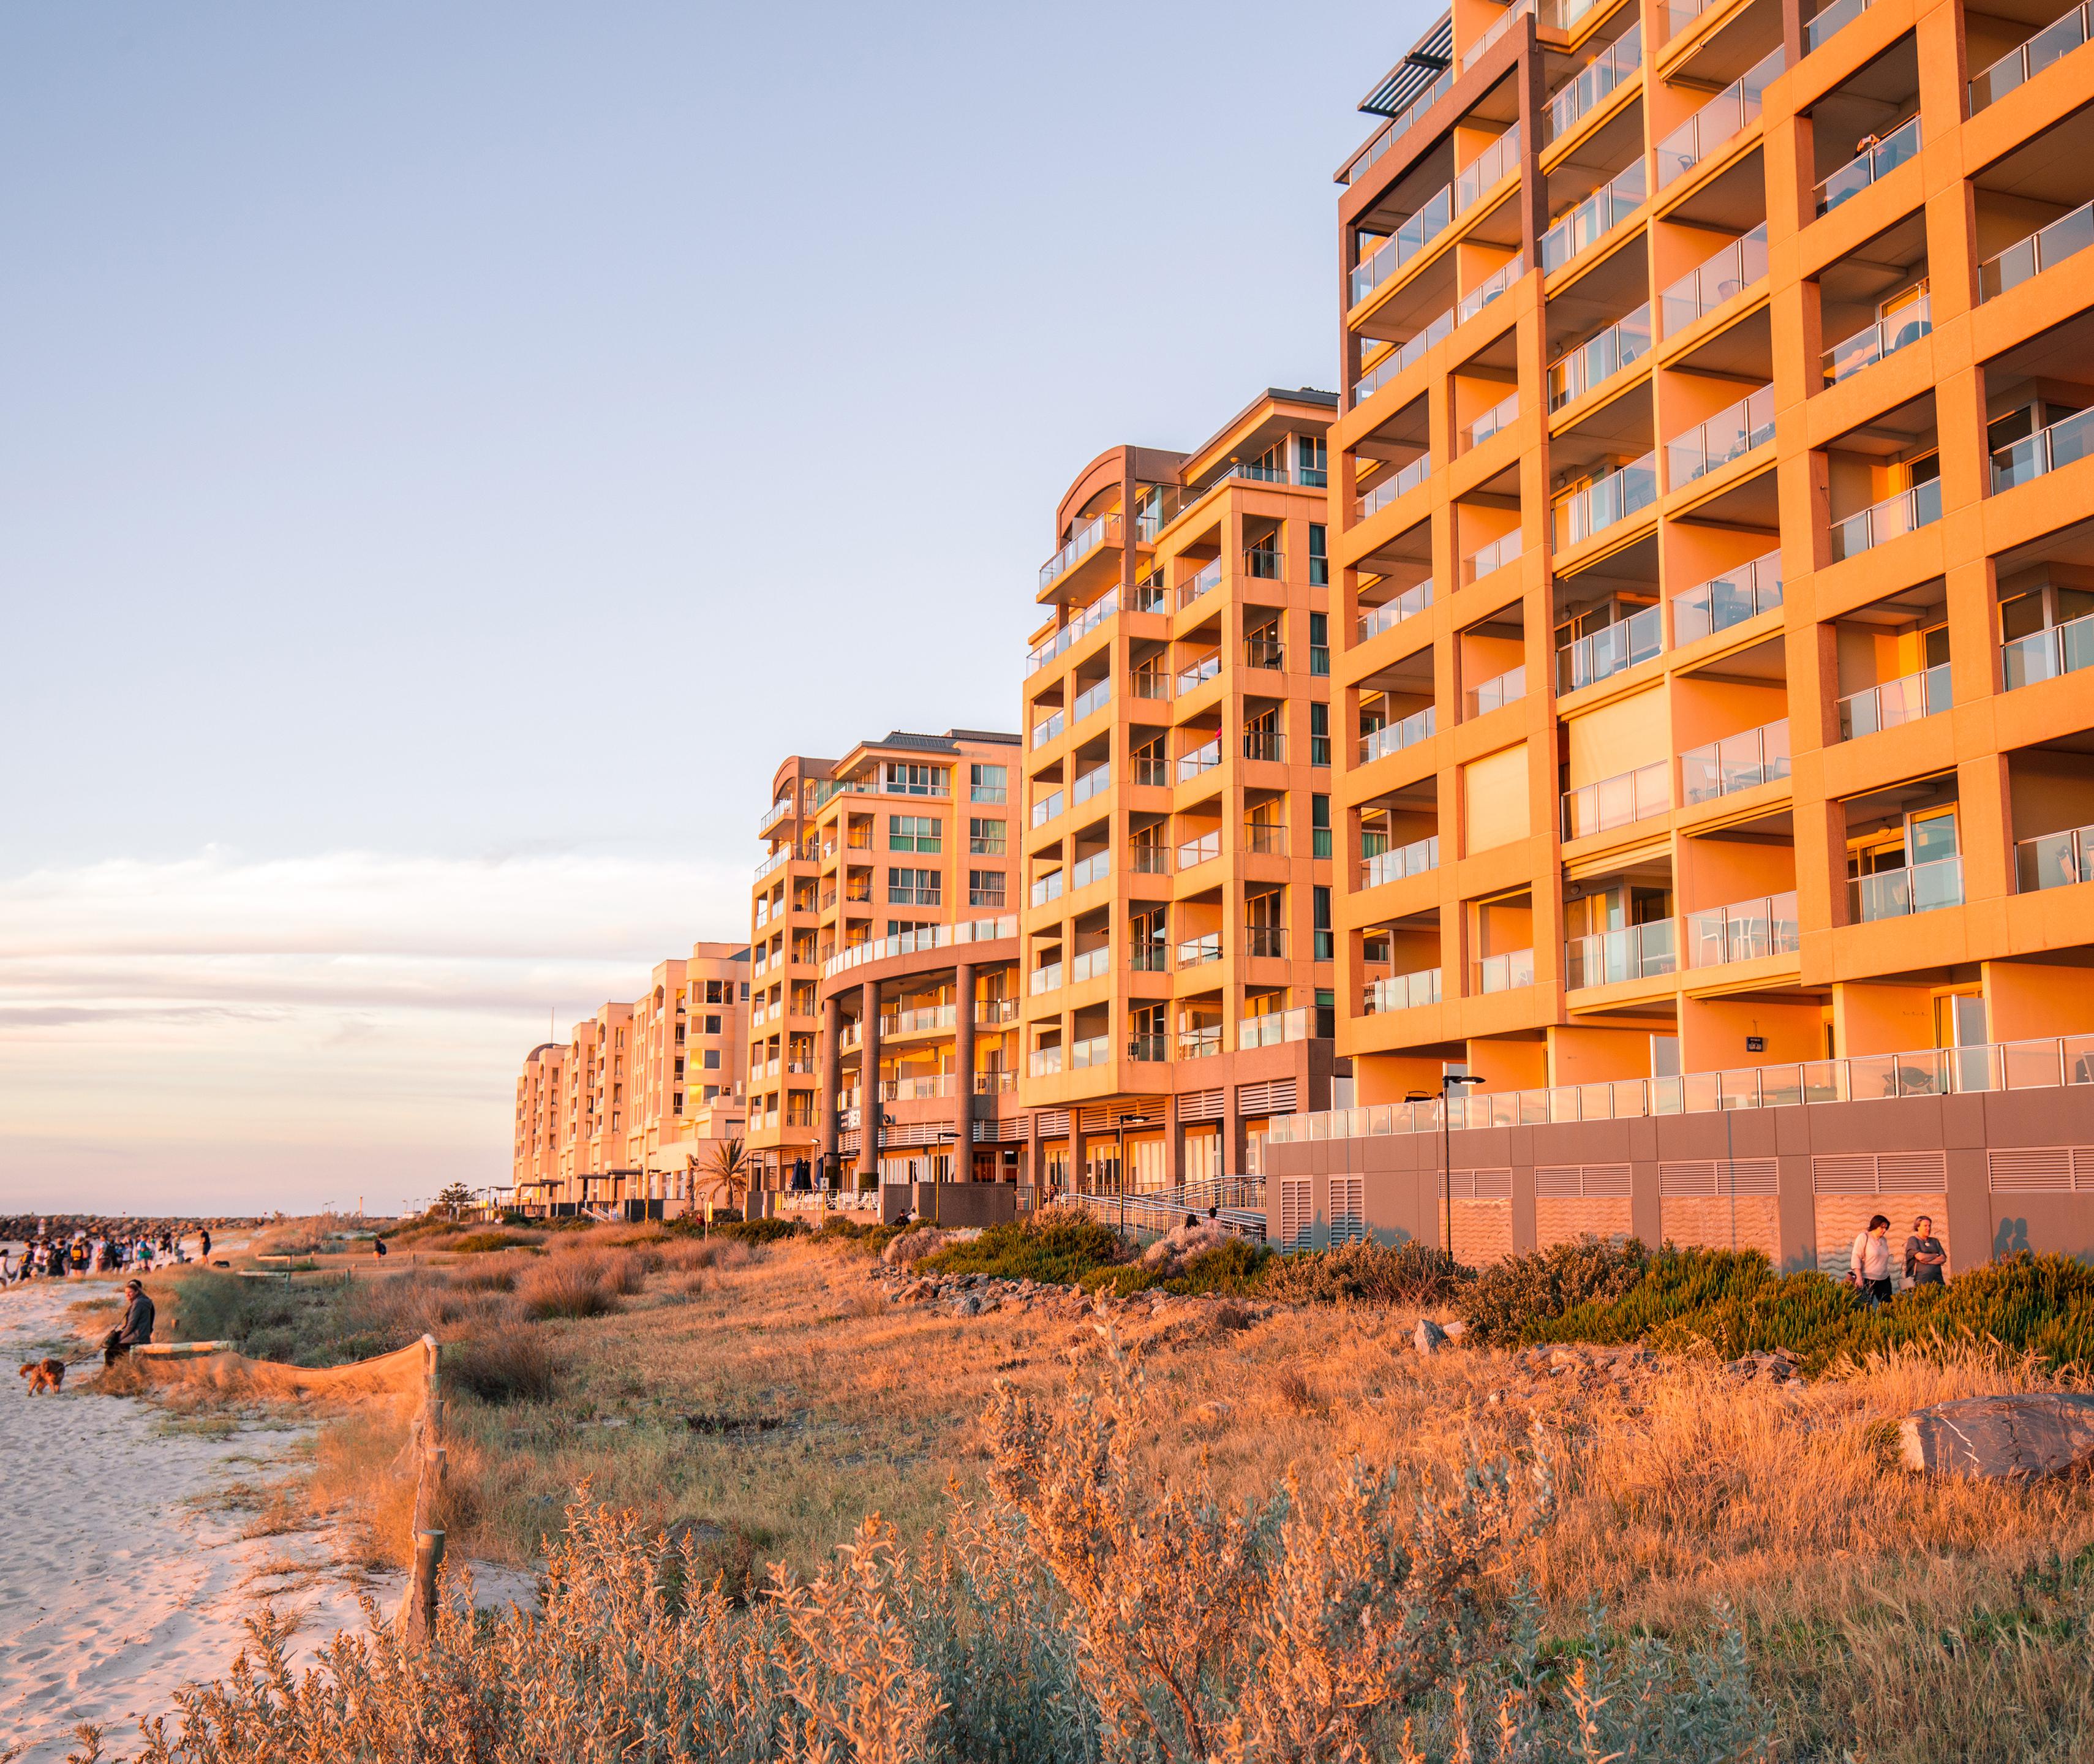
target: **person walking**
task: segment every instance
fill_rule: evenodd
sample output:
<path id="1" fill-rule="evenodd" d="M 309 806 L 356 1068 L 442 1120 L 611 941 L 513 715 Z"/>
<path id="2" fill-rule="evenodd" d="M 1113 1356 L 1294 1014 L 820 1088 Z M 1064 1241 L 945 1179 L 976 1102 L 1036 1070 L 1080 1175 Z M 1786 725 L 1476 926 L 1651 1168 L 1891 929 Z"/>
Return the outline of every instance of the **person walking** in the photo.
<path id="1" fill-rule="evenodd" d="M 212 1245 L 211 1234 L 208 1227 L 205 1227 L 201 1229 L 201 1244 L 200 1258 L 206 1264 L 209 1262 Z"/>
<path id="2" fill-rule="evenodd" d="M 1943 1284 L 1945 1281 L 1946 1249 L 1933 1234 L 1933 1223 L 1930 1216 L 1922 1215 L 1915 1219 L 1905 1251 L 1905 1272 L 1907 1288 Z"/>
<path id="3" fill-rule="evenodd" d="M 1892 1297 L 1891 1255 L 1888 1240 L 1889 1221 L 1887 1216 L 1879 1214 L 1872 1216 L 1866 1229 L 1856 1237 L 1850 1251 L 1849 1284 L 1856 1288 L 1864 1301 L 1872 1306 L 1888 1301 Z"/>
<path id="4" fill-rule="evenodd" d="M 126 1283 L 126 1308 L 121 1322 L 106 1336 L 103 1344 L 105 1366 L 111 1366 L 133 1347 L 150 1343 L 155 1321 L 154 1306 L 138 1280 L 133 1279 Z"/>

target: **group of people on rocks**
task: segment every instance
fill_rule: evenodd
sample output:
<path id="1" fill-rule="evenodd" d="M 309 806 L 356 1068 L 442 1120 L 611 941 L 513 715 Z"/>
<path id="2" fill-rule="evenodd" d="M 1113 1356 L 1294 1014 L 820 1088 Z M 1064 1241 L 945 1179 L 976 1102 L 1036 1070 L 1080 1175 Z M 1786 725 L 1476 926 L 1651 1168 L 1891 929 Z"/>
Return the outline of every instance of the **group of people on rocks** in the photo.
<path id="1" fill-rule="evenodd" d="M 1856 1238 L 1850 1249 L 1850 1266 L 1846 1284 L 1857 1290 L 1865 1302 L 1874 1306 L 1893 1298 L 1892 1262 L 1889 1219 L 1879 1212 Z M 1946 1249 L 1934 1234 L 1934 1222 L 1929 1215 L 1916 1217 L 1903 1250 L 1904 1284 L 1908 1290 L 1942 1284 L 1945 1280 Z"/>
<path id="2" fill-rule="evenodd" d="M 77 1229 L 69 1235 L 41 1228 L 29 1237 L 17 1253 L 0 1243 L 0 1286 L 38 1279 L 85 1278 L 90 1274 L 129 1271 L 135 1274 L 150 1272 L 154 1267 L 191 1261 L 189 1236 L 170 1227 L 134 1232 Z M 206 1227 L 197 1234 L 195 1260 L 209 1261 L 212 1234 Z"/>

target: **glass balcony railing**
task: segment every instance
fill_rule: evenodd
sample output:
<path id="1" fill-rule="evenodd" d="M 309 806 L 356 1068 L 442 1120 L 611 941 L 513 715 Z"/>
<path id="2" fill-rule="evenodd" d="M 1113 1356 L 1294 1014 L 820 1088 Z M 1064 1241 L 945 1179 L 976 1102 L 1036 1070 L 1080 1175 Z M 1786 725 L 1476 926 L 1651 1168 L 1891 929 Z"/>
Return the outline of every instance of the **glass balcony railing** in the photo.
<path id="1" fill-rule="evenodd" d="M 1746 129 L 1761 115 L 1766 88 L 1783 69 L 1784 50 L 1779 46 L 1710 101 L 1658 144 L 1656 150 L 1657 185 L 1662 191 Z"/>
<path id="2" fill-rule="evenodd" d="M 1072 726 L 1082 721 L 1095 711 L 1110 703 L 1112 695 L 1111 680 L 1109 677 L 1098 681 L 1079 694 L 1072 702 L 1070 710 L 1070 720 Z"/>
<path id="3" fill-rule="evenodd" d="M 1217 678 L 1221 671 L 1222 664 L 1220 651 L 1217 649 L 1198 658 L 1188 667 L 1180 671 L 1176 676 L 1176 691 L 1182 696 Z"/>
<path id="4" fill-rule="evenodd" d="M 1218 737 L 1190 753 L 1181 756 L 1178 762 L 1178 781 L 1181 783 L 1190 781 L 1221 764 L 1222 749 L 1220 741 Z"/>
<path id="5" fill-rule="evenodd" d="M 1093 854 L 1075 862 L 1069 871 L 1069 886 L 1072 893 L 1080 890 L 1109 876 L 1110 873 L 1110 854 L 1108 849 Z"/>
<path id="6" fill-rule="evenodd" d="M 1865 13 L 1872 0 L 1834 0 L 1805 24 L 1805 54 L 1816 51 L 1840 30 Z"/>
<path id="7" fill-rule="evenodd" d="M 1349 185 L 1366 172 L 1401 138 L 1411 124 L 1451 91 L 1456 72 L 1451 67 L 1442 72 L 1362 148 L 1343 171 L 1339 181 Z"/>
<path id="8" fill-rule="evenodd" d="M 1307 1007 L 1297 1006 L 1289 1010 L 1273 1011 L 1240 1019 L 1236 1045 L 1239 1051 L 1282 1045 L 1310 1039 L 1313 1026 L 1312 1014 Z"/>
<path id="9" fill-rule="evenodd" d="M 1036 748 L 1046 745 L 1058 736 L 1067 725 L 1065 713 L 1058 709 L 1049 716 L 1035 723 L 1032 729 L 1032 745 Z"/>
<path id="10" fill-rule="evenodd" d="M 1992 489 L 1996 493 L 2032 480 L 2094 453 L 2094 408 L 2067 416 L 1992 454 Z"/>
<path id="11" fill-rule="evenodd" d="M 1130 697 L 1136 700 L 1153 702 L 1167 701 L 1171 695 L 1171 680 L 1170 676 L 1152 666 L 1146 667 L 1129 675 L 1128 691 Z"/>
<path id="12" fill-rule="evenodd" d="M 2017 889 L 2025 893 L 2094 880 L 2094 824 L 2018 841 L 2016 845 Z"/>
<path id="13" fill-rule="evenodd" d="M 1275 924 L 1248 924 L 1244 928 L 1243 953 L 1247 956 L 1266 958 L 1280 958 L 1285 955 L 1285 938 L 1284 928 Z"/>
<path id="14" fill-rule="evenodd" d="M 1918 300 L 1844 339 L 1824 354 L 1822 367 L 1826 385 L 1835 385 L 1928 335 L 1931 332 L 1931 298 L 1922 294 Z"/>
<path id="15" fill-rule="evenodd" d="M 1192 869 L 1202 863 L 1218 858 L 1221 854 L 1221 836 L 1219 830 L 1213 830 L 1179 845 L 1176 849 L 1177 867 L 1182 871 Z"/>
<path id="16" fill-rule="evenodd" d="M 795 800 L 793 797 L 788 795 L 775 801 L 760 820 L 758 832 L 758 838 L 764 837 L 769 831 L 793 811 Z"/>
<path id="17" fill-rule="evenodd" d="M 1649 307 L 1647 302 L 1551 365 L 1546 377 L 1549 410 L 1553 412 L 1581 398 L 1648 354 L 1653 341 Z"/>
<path id="18" fill-rule="evenodd" d="M 1475 419 L 1466 432 L 1467 445 L 1472 450 L 1482 445 L 1516 420 L 1518 407 L 1518 395 L 1516 390 Z"/>
<path id="19" fill-rule="evenodd" d="M 1774 388 L 1770 383 L 1692 429 L 1666 443 L 1669 483 L 1675 489 L 1738 459 L 1775 438 Z"/>
<path id="20" fill-rule="evenodd" d="M 1177 609 L 1181 610 L 1189 606 L 1206 594 L 1220 586 L 1223 571 L 1220 560 L 1217 558 L 1209 563 L 1193 576 L 1179 584 L 1175 591 Z"/>
<path id="21" fill-rule="evenodd" d="M 1565 550 L 1632 517 L 1656 502 L 1658 493 L 1654 450 L 1553 502 L 1555 550 Z"/>
<path id="22" fill-rule="evenodd" d="M 1111 772 L 1110 763 L 1095 767 L 1075 778 L 1071 791 L 1071 806 L 1079 805 L 1110 787 Z"/>
<path id="23" fill-rule="evenodd" d="M 1482 311 L 1509 289 L 1524 272 L 1523 255 L 1517 254 L 1460 299 L 1454 314 L 1455 323 L 1464 323 L 1479 315 Z"/>
<path id="24" fill-rule="evenodd" d="M 1831 532 L 1831 560 L 1836 563 L 1939 521 L 1941 513 L 1940 484 L 1935 478 L 1895 494 L 1833 525 Z"/>
<path id="25" fill-rule="evenodd" d="M 1357 407 L 1384 386 L 1392 382 L 1452 332 L 1456 323 L 1455 312 L 1450 310 L 1438 315 L 1418 332 L 1375 361 L 1371 368 L 1366 371 L 1354 386 L 1352 402 Z"/>
<path id="26" fill-rule="evenodd" d="M 1205 965 L 1219 961 L 1223 954 L 1221 933 L 1214 932 L 1179 941 L 1176 951 L 1176 964 L 1181 968 Z"/>
<path id="27" fill-rule="evenodd" d="M 1839 740 L 1844 741 L 1896 728 L 1948 710 L 1951 703 L 1950 667 L 1945 663 L 1861 691 L 1838 701 Z"/>
<path id="28" fill-rule="evenodd" d="M 1176 1041 L 1176 1058 L 1183 1062 L 1219 1056 L 1223 1052 L 1221 1025 L 1215 1023 L 1182 1028 L 1178 1031 Z"/>
<path id="29" fill-rule="evenodd" d="M 1464 561 L 1463 575 L 1466 583 L 1472 584 L 1518 559 L 1522 554 L 1523 535 L 1518 528 L 1484 545 Z"/>
<path id="30" fill-rule="evenodd" d="M 1036 828 L 1044 825 L 1062 813 L 1066 806 L 1064 793 L 1058 789 L 1035 801 L 1031 810 L 1031 826 Z"/>
<path id="31" fill-rule="evenodd" d="M 1242 754 L 1245 759 L 1271 763 L 1284 763 L 1286 748 L 1284 732 L 1276 728 L 1246 728 L 1242 734 Z"/>
<path id="32" fill-rule="evenodd" d="M 1682 647 L 1783 604 L 1782 557 L 1778 547 L 1736 569 L 1696 585 L 1675 597 L 1673 603 L 1674 643 Z"/>
<path id="33" fill-rule="evenodd" d="M 2024 636 L 2001 645 L 2002 673 L 2005 689 L 2012 690 L 2094 666 L 2094 614 L 2088 614 L 2061 624 Z"/>
<path id="34" fill-rule="evenodd" d="M 1823 216 L 1918 154 L 1920 144 L 1919 118 L 1917 114 L 1879 139 L 1817 186 L 1815 214 Z"/>
<path id="35" fill-rule="evenodd" d="M 1170 851 L 1167 847 L 1152 843 L 1132 845 L 1128 849 L 1130 873 L 1162 875 L 1169 873 L 1171 868 Z"/>
<path id="36" fill-rule="evenodd" d="M 1245 821 L 1243 830 L 1243 850 L 1252 854 L 1284 857 L 1288 850 L 1287 829 L 1284 825 L 1268 821 Z"/>
<path id="37" fill-rule="evenodd" d="M 1544 141 L 1551 142 L 1567 133 L 1640 67 L 1642 61 L 1642 34 L 1640 24 L 1632 24 L 1618 39 L 1549 98 L 1544 111 Z"/>
<path id="38" fill-rule="evenodd" d="M 1370 981 L 1363 989 L 1362 1012 L 1371 1016 L 1440 1003 L 1442 971 L 1436 967 L 1403 975 L 1389 976 Z"/>
<path id="39" fill-rule="evenodd" d="M 1379 605 L 1361 610 L 1355 622 L 1355 644 L 1360 644 L 1420 613 L 1432 604 L 1432 584 L 1429 580 L 1417 584 Z"/>
<path id="40" fill-rule="evenodd" d="M 1080 953 L 1071 958 L 1068 965 L 1067 983 L 1072 986 L 1112 973 L 1114 966 L 1110 945 L 1102 945 L 1093 949 Z"/>
<path id="41" fill-rule="evenodd" d="M 1660 315 L 1666 335 L 1674 336 L 1740 294 L 1767 275 L 1767 230 L 1763 224 L 1727 245 L 1662 292 L 1660 297 Z"/>
<path id="42" fill-rule="evenodd" d="M 1392 472 L 1384 476 L 1356 500 L 1356 519 L 1363 521 L 1427 481 L 1431 471 L 1431 454 L 1425 454 Z"/>
<path id="43" fill-rule="evenodd" d="M 1630 216 L 1642 204 L 1648 193 L 1646 164 L 1641 153 L 1606 185 L 1551 224 L 1538 243 L 1538 254 L 1544 273 L 1553 272 L 1571 260 Z"/>
<path id="44" fill-rule="evenodd" d="M 2074 7 L 1988 67 L 1969 82 L 1969 111 L 1974 116 L 2094 37 L 2094 6 L 2083 4 Z"/>
<path id="45" fill-rule="evenodd" d="M 1258 545 L 1246 549 L 1243 554 L 1243 567 L 1245 575 L 1252 579 L 1279 580 L 1284 571 L 1284 555 L 1276 547 L 1271 545 Z"/>
<path id="46" fill-rule="evenodd" d="M 1036 1078 L 1061 1075 L 1062 1070 L 1062 1048 L 1058 1045 L 1032 1049 L 1028 1057 L 1028 1075 Z"/>
<path id="47" fill-rule="evenodd" d="M 1161 1064 L 1167 1060 L 1167 1036 L 1159 1033 L 1130 1036 L 1127 1045 L 1127 1058 L 1131 1061 Z"/>
<path id="48" fill-rule="evenodd" d="M 1439 860 L 1439 842 L 1436 834 L 1364 857 L 1361 862 L 1361 885 L 1364 889 L 1437 869 Z"/>
<path id="49" fill-rule="evenodd" d="M 1662 653 L 1663 632 L 1661 610 L 1653 606 L 1590 633 L 1557 652 L 1558 692 L 1571 692 L 1606 678 Z"/>
<path id="50" fill-rule="evenodd" d="M 1362 734 L 1358 745 L 1359 763 L 1363 765 L 1425 740 L 1436 732 L 1436 706 L 1428 706 L 1400 719 Z"/>
<path id="51" fill-rule="evenodd" d="M 1849 902 L 1853 920 L 1870 922 L 1961 905 L 1964 897 L 1960 855 L 1849 879 Z"/>
<path id="52" fill-rule="evenodd" d="M 1468 718 L 1478 717 L 1526 697 L 1526 676 L 1523 664 L 1484 681 L 1467 691 L 1465 713 Z"/>
<path id="53" fill-rule="evenodd" d="M 1801 949 L 1796 895 L 1792 891 L 1781 895 L 1691 913 L 1685 916 L 1687 965 L 1696 969 L 1780 954 L 1793 954 Z"/>
<path id="54" fill-rule="evenodd" d="M 1031 904 L 1036 909 L 1061 897 L 1064 891 L 1065 878 L 1063 872 L 1058 870 L 1036 881 L 1032 886 L 1030 893 Z"/>
<path id="55" fill-rule="evenodd" d="M 1096 516 L 1075 530 L 1057 553 L 1040 567 L 1039 588 L 1045 589 L 1099 546 L 1119 542 L 1122 526 L 1121 517 L 1116 511 Z"/>
<path id="56" fill-rule="evenodd" d="M 1355 306 L 1394 276 L 1449 228 L 1454 216 L 1453 190 L 1451 185 L 1437 190 L 1366 259 L 1353 269 L 1350 279 L 1350 302 Z"/>
<path id="57" fill-rule="evenodd" d="M 1572 840 L 1632 823 L 1670 809 L 1670 761 L 1660 761 L 1635 771 L 1566 792 L 1562 797 L 1563 839 Z"/>
<path id="58" fill-rule="evenodd" d="M 1536 0 L 1513 0 L 1501 15 L 1464 52 L 1459 65 L 1464 72 L 1475 65 L 1512 27 L 1518 19 L 1536 11 Z"/>
<path id="59" fill-rule="evenodd" d="M 1477 991 L 1483 995 L 1533 984 L 1535 977 L 1533 951 L 1530 949 L 1491 955 L 1477 963 Z"/>
<path id="60" fill-rule="evenodd" d="M 1663 10 L 1666 22 L 1666 41 L 1675 40 L 1717 0 L 1665 0 Z"/>
<path id="61" fill-rule="evenodd" d="M 1028 980 L 1029 993 L 1035 996 L 1060 989 L 1063 984 L 1063 966 L 1058 960 L 1036 967 L 1031 971 Z"/>
<path id="62" fill-rule="evenodd" d="M 1465 214 L 1508 175 L 1518 174 L 1520 163 L 1521 129 L 1516 122 L 1458 174 L 1456 182 L 1455 214 Z"/>
<path id="63" fill-rule="evenodd" d="M 759 881 L 776 871 L 794 857 L 794 848 L 786 845 L 772 853 L 756 867 L 754 880 Z"/>
<path id="64" fill-rule="evenodd" d="M 1104 595 L 1028 653 L 1028 674 L 1036 671 L 1116 615 L 1120 608 L 1119 593 L 1117 587 Z"/>
<path id="65" fill-rule="evenodd" d="M 1566 943 L 1566 989 L 1610 984 L 1674 974 L 1677 968 L 1677 940 L 1674 919 L 1668 918 L 1571 940 Z"/>
<path id="66" fill-rule="evenodd" d="M 1690 806 L 1754 788 L 1790 776 L 1789 725 L 1784 718 L 1681 754 L 1683 799 Z"/>

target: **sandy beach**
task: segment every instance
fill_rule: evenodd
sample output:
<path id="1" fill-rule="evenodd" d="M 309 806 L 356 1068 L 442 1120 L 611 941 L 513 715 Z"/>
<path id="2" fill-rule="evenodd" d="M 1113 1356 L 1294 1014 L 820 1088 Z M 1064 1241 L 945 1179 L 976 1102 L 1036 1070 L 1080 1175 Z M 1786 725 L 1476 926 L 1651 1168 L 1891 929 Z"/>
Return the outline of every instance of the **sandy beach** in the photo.
<path id="1" fill-rule="evenodd" d="M 112 1750 L 129 1752 L 140 1714 L 172 1713 L 174 1691 L 188 1680 L 223 1675 L 246 1638 L 241 1621 L 267 1601 L 300 1614 L 300 1652 L 362 1619 L 350 1572 L 336 1565 L 333 1536 L 324 1529 L 248 1537 L 256 1514 L 225 1499 L 232 1485 L 273 1481 L 298 1429 L 244 1423 L 221 1438 L 185 1430 L 146 1402 L 93 1391 L 99 1359 L 76 1345 L 59 1353 L 70 1364 L 63 1394 L 28 1399 L 14 1368 L 71 1336 L 65 1314 L 74 1302 L 115 1293 L 114 1276 L 83 1281 L 42 1282 L 0 1290 L 0 1362 L 6 1369 L 11 1424 L 0 1431 L 0 1484 L 9 1491 L 7 1521 L 0 1526 L 0 1749 L 25 1747 L 17 1764 L 59 1764 L 80 1721 L 102 1723 Z M 374 1586 L 384 1602 L 396 1588 Z"/>

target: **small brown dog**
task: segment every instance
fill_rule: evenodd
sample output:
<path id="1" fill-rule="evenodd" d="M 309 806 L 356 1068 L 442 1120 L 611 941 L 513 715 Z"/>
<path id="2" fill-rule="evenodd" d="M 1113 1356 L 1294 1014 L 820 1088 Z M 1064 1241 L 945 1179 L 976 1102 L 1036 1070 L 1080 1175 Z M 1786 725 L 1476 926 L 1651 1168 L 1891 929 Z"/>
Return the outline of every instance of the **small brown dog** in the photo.
<path id="1" fill-rule="evenodd" d="M 29 1380 L 27 1394 L 33 1396 L 40 1393 L 61 1393 L 66 1370 L 65 1362 L 54 1358 L 47 1358 L 41 1361 L 25 1363 L 20 1367 L 20 1376 Z"/>

